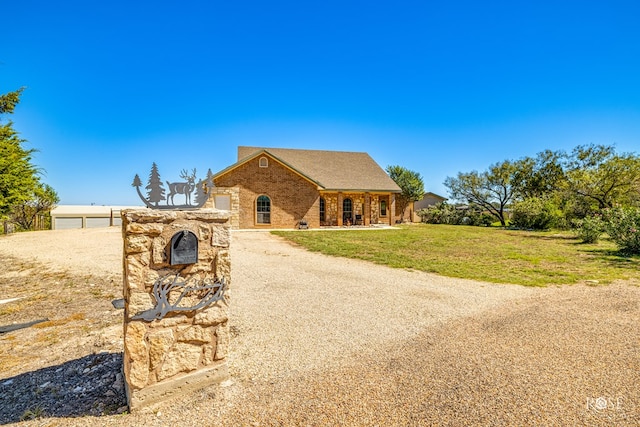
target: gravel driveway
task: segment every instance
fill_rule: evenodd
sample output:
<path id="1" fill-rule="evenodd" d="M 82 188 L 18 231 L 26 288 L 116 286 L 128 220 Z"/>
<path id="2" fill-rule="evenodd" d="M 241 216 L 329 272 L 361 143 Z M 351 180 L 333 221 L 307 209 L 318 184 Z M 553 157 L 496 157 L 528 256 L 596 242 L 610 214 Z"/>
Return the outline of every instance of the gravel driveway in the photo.
<path id="1" fill-rule="evenodd" d="M 540 288 L 488 284 L 378 266 L 362 261 L 343 259 L 307 252 L 265 232 L 234 232 L 232 245 L 231 322 L 233 337 L 229 360 L 232 379 L 224 383 L 131 415 L 50 419 L 57 425 L 195 425 L 556 425 L 640 425 L 640 287 L 622 283 L 597 287 L 575 286 Z M 102 240 L 89 243 L 92 231 L 84 231 L 81 247 L 88 246 L 94 263 L 103 257 L 104 274 L 119 274 L 120 233 L 112 230 L 107 233 L 94 232 Z M 42 419 L 23 424 L 42 425 Z"/>

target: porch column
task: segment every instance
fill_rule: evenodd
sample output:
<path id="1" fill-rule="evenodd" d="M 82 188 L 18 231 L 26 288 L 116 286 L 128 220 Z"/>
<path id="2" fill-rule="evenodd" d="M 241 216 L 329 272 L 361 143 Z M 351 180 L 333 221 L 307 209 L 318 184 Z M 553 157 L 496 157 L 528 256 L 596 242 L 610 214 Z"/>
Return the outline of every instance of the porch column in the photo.
<path id="1" fill-rule="evenodd" d="M 342 192 L 338 192 L 337 201 L 337 226 L 341 227 L 343 224 L 343 194 Z"/>
<path id="2" fill-rule="evenodd" d="M 369 226 L 371 222 L 371 197 L 369 193 L 365 193 L 364 211 L 363 214 L 364 220 L 364 224 L 365 226 Z"/>
<path id="3" fill-rule="evenodd" d="M 392 227 L 395 223 L 396 213 L 396 199 L 395 201 L 396 196 L 395 193 L 390 193 L 389 200 L 389 205 L 390 203 L 388 216 L 389 218 L 389 223 Z"/>

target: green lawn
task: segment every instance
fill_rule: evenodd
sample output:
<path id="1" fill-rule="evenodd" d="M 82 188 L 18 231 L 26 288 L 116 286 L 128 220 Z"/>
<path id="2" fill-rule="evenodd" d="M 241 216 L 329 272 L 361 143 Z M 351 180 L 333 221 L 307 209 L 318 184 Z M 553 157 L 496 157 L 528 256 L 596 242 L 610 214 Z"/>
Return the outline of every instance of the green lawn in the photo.
<path id="1" fill-rule="evenodd" d="M 615 245 L 606 239 L 597 244 L 583 244 L 569 232 L 533 232 L 481 227 L 416 224 L 391 229 L 377 230 L 274 231 L 273 234 L 283 237 L 310 250 L 330 255 L 361 259 L 392 267 L 412 269 L 430 272 L 446 276 L 473 279 L 498 283 L 510 283 L 531 286 L 541 286 L 553 284 L 569 284 L 588 281 L 607 283 L 617 279 L 630 279 L 640 283 L 640 256 L 628 257 L 618 253 Z"/>

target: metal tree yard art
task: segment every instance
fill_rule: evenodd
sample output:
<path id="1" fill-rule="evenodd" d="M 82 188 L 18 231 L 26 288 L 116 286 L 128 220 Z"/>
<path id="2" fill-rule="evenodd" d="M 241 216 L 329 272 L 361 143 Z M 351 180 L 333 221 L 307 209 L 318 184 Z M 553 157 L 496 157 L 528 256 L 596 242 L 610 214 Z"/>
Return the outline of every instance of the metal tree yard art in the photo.
<path id="1" fill-rule="evenodd" d="M 168 195 L 165 195 L 166 191 L 155 161 L 152 165 L 147 185 L 145 187 L 147 194 L 145 198 L 140 189 L 142 183 L 139 176 L 136 174 L 133 181 L 132 186 L 136 187 L 138 195 L 148 208 L 155 209 L 194 209 L 201 208 L 208 199 L 209 194 L 208 189 L 214 187 L 212 170 L 208 171 L 206 179 L 197 181 L 195 167 L 190 173 L 185 169 L 182 170 L 180 176 L 185 181 L 177 182 L 172 182 L 166 181 L 169 191 Z M 184 204 L 175 205 L 175 196 L 183 196 L 184 196 Z M 193 202 L 192 201 L 192 193 L 196 192 Z M 183 199 L 178 197 L 178 201 Z M 161 204 L 162 200 L 166 203 Z"/>

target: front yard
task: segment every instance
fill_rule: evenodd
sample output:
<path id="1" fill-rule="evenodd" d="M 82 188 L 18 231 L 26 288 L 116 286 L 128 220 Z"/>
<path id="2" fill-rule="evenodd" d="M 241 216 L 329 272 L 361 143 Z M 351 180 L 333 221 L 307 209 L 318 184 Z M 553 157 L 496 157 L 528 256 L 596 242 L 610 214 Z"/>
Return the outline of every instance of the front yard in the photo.
<path id="1" fill-rule="evenodd" d="M 538 286 L 583 283 L 594 284 L 625 280 L 640 284 L 640 256 L 626 256 L 618 251 L 616 246 L 606 238 L 595 244 L 584 244 L 568 231 L 534 232 L 481 227 L 415 224 L 382 230 L 353 230 L 274 231 L 273 234 L 283 237 L 310 250 L 330 255 L 361 259 L 393 267 L 431 272 L 445 276 L 471 279 L 499 283 L 510 283 L 531 286 Z"/>

